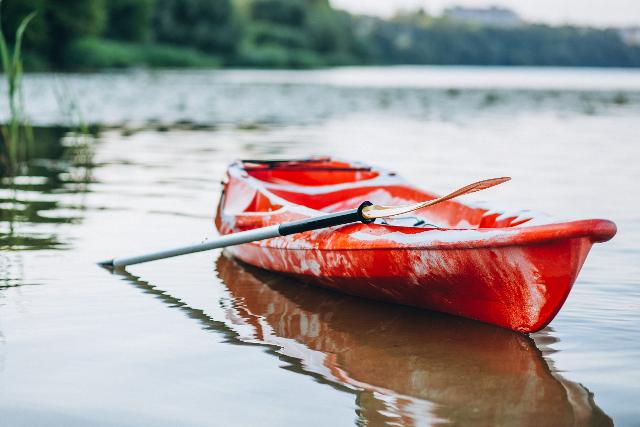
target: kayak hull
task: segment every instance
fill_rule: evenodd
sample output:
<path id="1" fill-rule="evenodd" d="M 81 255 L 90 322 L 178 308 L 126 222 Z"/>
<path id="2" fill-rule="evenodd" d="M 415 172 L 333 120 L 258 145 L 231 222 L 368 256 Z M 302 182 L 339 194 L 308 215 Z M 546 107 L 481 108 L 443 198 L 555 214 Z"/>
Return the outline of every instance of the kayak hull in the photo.
<path id="1" fill-rule="evenodd" d="M 566 299 L 592 244 L 588 238 L 577 238 L 533 246 L 450 250 L 422 250 L 418 249 L 313 251 L 273 249 L 250 244 L 229 249 L 232 254 L 246 263 L 266 269 L 295 276 L 302 281 L 358 296 L 408 305 L 467 317 L 522 332 L 532 332 L 542 329 L 552 320 Z"/>
<path id="2" fill-rule="evenodd" d="M 354 224 L 247 244 L 229 248 L 230 253 L 244 262 L 265 269 L 293 276 L 305 282 L 353 295 L 454 314 L 526 333 L 542 330 L 555 316 L 565 301 L 594 242 L 609 240 L 615 233 L 615 224 L 605 220 L 584 220 L 543 225 L 463 229 L 421 228 L 372 224 Z M 231 169 L 220 205 L 216 223 L 222 233 L 235 232 L 313 215 L 288 204 L 274 195 L 275 190 L 263 182 L 243 175 L 243 167 Z M 240 199 L 252 201 L 246 206 L 256 206 L 257 210 L 246 209 L 235 214 L 225 209 L 237 206 Z M 264 211 L 258 199 L 264 198 L 273 204 L 274 211 Z M 326 189 L 332 202 L 335 198 L 335 183 Z M 321 199 L 325 193 L 314 185 L 314 199 Z M 449 203 L 452 211 L 459 212 L 462 205 Z M 374 185 L 367 192 L 378 191 L 382 186 Z M 343 192 L 351 187 L 343 184 Z"/>

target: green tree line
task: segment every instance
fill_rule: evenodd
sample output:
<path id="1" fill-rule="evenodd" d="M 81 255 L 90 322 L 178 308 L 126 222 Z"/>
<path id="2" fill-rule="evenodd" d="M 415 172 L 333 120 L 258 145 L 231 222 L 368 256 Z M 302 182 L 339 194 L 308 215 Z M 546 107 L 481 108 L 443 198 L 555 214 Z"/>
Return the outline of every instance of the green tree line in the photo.
<path id="1" fill-rule="evenodd" d="M 27 69 L 50 69 L 75 70 L 141 66 L 175 67 L 222 66 L 300 68 L 358 64 L 451 64 L 498 65 L 612 66 L 640 67 L 640 48 L 625 45 L 615 30 L 529 25 L 508 28 L 473 26 L 430 17 L 421 12 L 407 14 L 388 20 L 353 15 L 330 7 L 329 0 L 3 0 L 1 7 L 1 25 L 9 41 L 22 18 L 34 10 L 38 13 L 25 34 L 24 60 Z"/>

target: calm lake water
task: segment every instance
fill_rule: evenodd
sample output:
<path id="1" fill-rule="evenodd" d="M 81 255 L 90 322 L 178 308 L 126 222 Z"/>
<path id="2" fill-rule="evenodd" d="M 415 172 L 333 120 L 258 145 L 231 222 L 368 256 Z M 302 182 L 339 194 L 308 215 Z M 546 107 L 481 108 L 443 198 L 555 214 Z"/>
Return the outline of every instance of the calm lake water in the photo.
<path id="1" fill-rule="evenodd" d="M 640 137 L 640 71 L 575 69 L 531 69 L 430 67 L 350 68 L 315 71 L 149 71 L 72 75 L 33 74 L 25 77 L 27 113 L 36 126 L 30 165 L 12 189 L 4 181 L 0 190 L 0 424 L 10 426 L 52 425 L 77 426 L 335 425 L 606 425 L 640 426 Z M 548 212 L 560 218 L 608 218 L 618 223 L 618 236 L 593 249 L 563 309 L 547 329 L 528 337 L 468 320 L 349 297 L 309 287 L 282 277 L 241 265 L 219 250 L 127 268 L 127 273 L 110 274 L 94 263 L 106 258 L 199 241 L 214 236 L 213 218 L 226 165 L 236 158 L 284 158 L 319 154 L 360 160 L 395 170 L 417 185 L 442 193 L 479 178 L 510 175 L 514 181 L 488 193 L 469 196 L 469 200 L 490 199 L 493 204 Z M 92 137 L 77 137 L 72 130 L 82 123 L 100 124 Z"/>

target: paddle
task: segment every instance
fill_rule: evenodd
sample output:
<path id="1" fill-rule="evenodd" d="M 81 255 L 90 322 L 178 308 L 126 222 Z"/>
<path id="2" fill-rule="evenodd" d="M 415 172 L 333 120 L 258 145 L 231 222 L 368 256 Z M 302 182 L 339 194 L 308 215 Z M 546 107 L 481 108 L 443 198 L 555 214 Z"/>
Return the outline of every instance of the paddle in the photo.
<path id="1" fill-rule="evenodd" d="M 120 267 L 220 248 L 248 243 L 313 230 L 359 222 L 370 223 L 376 219 L 399 215 L 437 204 L 456 197 L 489 188 L 508 181 L 509 177 L 484 180 L 468 185 L 442 197 L 424 202 L 401 206 L 383 206 L 375 205 L 367 201 L 363 202 L 358 208 L 290 222 L 225 235 L 208 242 L 185 246 L 137 256 L 118 258 L 100 262 L 99 265 L 109 268 Z"/>

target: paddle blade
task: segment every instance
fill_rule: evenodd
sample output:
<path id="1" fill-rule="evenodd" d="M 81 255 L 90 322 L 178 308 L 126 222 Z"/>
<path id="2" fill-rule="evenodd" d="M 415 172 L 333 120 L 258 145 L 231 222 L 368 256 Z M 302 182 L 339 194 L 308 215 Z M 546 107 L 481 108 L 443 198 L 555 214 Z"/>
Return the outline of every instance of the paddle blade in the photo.
<path id="1" fill-rule="evenodd" d="M 502 177 L 498 178 L 495 178 L 479 181 L 468 185 L 459 189 L 448 195 L 443 197 L 441 201 L 447 200 L 456 197 L 466 194 L 468 194 L 490 188 L 508 181 L 512 178 L 509 177 Z"/>
<path id="2" fill-rule="evenodd" d="M 395 216 L 407 213 L 443 202 L 463 195 L 472 193 L 486 189 L 501 184 L 510 180 L 510 177 L 499 177 L 480 181 L 470 184 L 444 196 L 439 198 L 423 202 L 401 206 L 388 206 L 372 205 L 364 208 L 362 214 L 365 219 L 371 219 Z"/>

